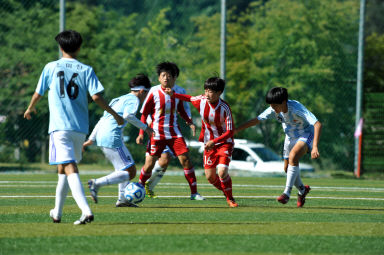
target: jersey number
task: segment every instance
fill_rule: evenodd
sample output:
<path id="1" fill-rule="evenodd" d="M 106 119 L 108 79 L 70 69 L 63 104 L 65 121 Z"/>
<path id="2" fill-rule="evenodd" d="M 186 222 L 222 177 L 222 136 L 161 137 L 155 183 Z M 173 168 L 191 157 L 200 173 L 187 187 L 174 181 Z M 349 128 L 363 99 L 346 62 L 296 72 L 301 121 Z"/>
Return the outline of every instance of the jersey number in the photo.
<path id="1" fill-rule="evenodd" d="M 74 73 L 71 78 L 71 79 L 66 88 L 66 93 L 67 91 L 68 96 L 71 100 L 75 100 L 78 96 L 79 92 L 79 87 L 74 81 L 74 79 L 79 75 L 76 73 Z M 65 97 L 65 92 L 64 75 L 64 71 L 60 71 L 57 73 L 57 77 L 59 77 L 60 81 L 60 97 L 63 98 Z"/>

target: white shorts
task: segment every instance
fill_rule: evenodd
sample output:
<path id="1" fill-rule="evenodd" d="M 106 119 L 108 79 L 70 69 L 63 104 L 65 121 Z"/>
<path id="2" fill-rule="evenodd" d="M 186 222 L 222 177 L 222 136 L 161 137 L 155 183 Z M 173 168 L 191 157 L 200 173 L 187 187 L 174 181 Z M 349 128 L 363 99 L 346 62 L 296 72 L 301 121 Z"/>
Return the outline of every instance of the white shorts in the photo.
<path id="1" fill-rule="evenodd" d="M 82 146 L 85 140 L 86 134 L 73 131 L 55 131 L 50 134 L 49 151 L 49 164 L 54 165 L 64 164 L 69 163 L 78 163 L 82 158 Z"/>
<path id="2" fill-rule="evenodd" d="M 113 165 L 115 169 L 115 171 L 120 171 L 125 170 L 134 165 L 135 165 L 135 163 L 129 151 L 124 144 L 122 147 L 118 148 L 114 148 L 100 147 L 106 157 Z"/>
<path id="3" fill-rule="evenodd" d="M 283 158 L 286 159 L 290 158 L 289 157 L 289 154 L 290 152 L 297 142 L 298 141 L 302 141 L 306 143 L 308 147 L 308 153 L 310 153 L 312 149 L 313 139 L 313 134 L 311 133 L 306 133 L 297 138 L 294 138 L 288 137 L 286 134 L 285 138 L 283 154 Z"/>

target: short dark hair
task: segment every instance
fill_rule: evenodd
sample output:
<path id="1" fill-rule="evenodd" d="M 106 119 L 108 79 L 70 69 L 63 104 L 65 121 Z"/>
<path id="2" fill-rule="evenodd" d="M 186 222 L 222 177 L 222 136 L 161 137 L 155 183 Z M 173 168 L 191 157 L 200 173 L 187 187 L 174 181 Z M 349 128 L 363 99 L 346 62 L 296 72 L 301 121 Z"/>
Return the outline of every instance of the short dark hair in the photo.
<path id="1" fill-rule="evenodd" d="M 58 43 L 64 52 L 69 53 L 74 53 L 79 49 L 82 44 L 82 39 L 81 35 L 77 31 L 71 30 L 67 30 L 59 33 L 55 38 L 55 39 Z"/>
<path id="2" fill-rule="evenodd" d="M 150 81 L 147 75 L 141 73 L 139 74 L 138 74 L 130 80 L 129 84 L 130 88 L 138 87 L 139 86 L 143 86 L 147 89 L 150 89 L 151 85 Z"/>
<path id="3" fill-rule="evenodd" d="M 204 88 L 205 90 L 208 89 L 212 90 L 216 92 L 223 92 L 225 87 L 225 80 L 222 79 L 218 77 L 211 77 L 207 79 L 204 84 Z"/>
<path id="4" fill-rule="evenodd" d="M 270 89 L 266 95 L 266 103 L 269 104 L 282 104 L 283 102 L 288 100 L 288 92 L 286 88 L 279 87 L 275 87 L 271 89 Z"/>
<path id="5" fill-rule="evenodd" d="M 177 65 L 175 63 L 166 61 L 166 62 L 159 63 L 156 67 L 156 72 L 159 77 L 162 72 L 166 72 L 172 75 L 172 77 L 176 77 L 176 79 L 179 75 L 179 69 Z"/>

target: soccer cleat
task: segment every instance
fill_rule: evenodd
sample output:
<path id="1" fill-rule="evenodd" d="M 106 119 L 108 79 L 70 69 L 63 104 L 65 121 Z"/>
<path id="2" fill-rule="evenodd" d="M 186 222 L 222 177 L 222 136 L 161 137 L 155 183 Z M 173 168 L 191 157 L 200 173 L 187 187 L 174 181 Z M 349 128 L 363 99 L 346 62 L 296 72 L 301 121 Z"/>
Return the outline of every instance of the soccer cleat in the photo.
<path id="1" fill-rule="evenodd" d="M 98 199 L 97 195 L 98 189 L 97 190 L 95 179 L 92 179 L 88 181 L 88 185 L 92 199 L 95 203 L 98 203 Z"/>
<path id="2" fill-rule="evenodd" d="M 50 211 L 50 216 L 53 221 L 53 223 L 60 223 L 61 221 L 61 217 L 55 217 L 54 214 L 54 209 L 53 209 L 51 210 Z"/>
<path id="3" fill-rule="evenodd" d="M 124 201 L 118 200 L 116 203 L 116 207 L 137 207 L 139 206 L 133 203 L 127 202 L 129 201 Z"/>
<path id="4" fill-rule="evenodd" d="M 154 192 L 154 191 L 149 188 L 149 185 L 147 181 L 145 184 L 145 189 L 147 197 L 152 198 L 157 198 L 157 197 Z"/>
<path id="5" fill-rule="evenodd" d="M 227 199 L 227 204 L 228 202 L 229 207 L 234 208 L 238 207 L 239 206 L 238 203 L 236 203 L 234 199 Z"/>
<path id="6" fill-rule="evenodd" d="M 306 200 L 306 196 L 310 191 L 311 189 L 309 185 L 305 185 L 304 188 L 305 186 L 305 190 L 303 194 L 302 195 L 298 194 L 297 205 L 297 207 L 303 207 L 303 204 L 304 206 Z"/>
<path id="7" fill-rule="evenodd" d="M 290 198 L 284 193 L 283 194 L 278 197 L 277 196 L 277 200 L 279 203 L 286 204 L 289 200 Z"/>
<path id="8" fill-rule="evenodd" d="M 94 222 L 94 215 L 88 215 L 82 214 L 82 215 L 79 220 L 75 221 L 74 224 L 75 225 L 80 225 L 92 222 L 93 220 Z"/>
<path id="9" fill-rule="evenodd" d="M 205 198 L 198 193 L 193 194 L 191 196 L 191 200 L 205 200 Z"/>

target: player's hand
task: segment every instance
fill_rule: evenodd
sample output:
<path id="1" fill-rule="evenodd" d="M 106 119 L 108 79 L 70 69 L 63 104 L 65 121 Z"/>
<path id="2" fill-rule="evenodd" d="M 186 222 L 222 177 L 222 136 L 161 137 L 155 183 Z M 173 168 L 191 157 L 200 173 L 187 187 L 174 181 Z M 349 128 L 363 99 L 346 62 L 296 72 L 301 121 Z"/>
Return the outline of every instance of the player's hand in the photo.
<path id="1" fill-rule="evenodd" d="M 92 140 L 88 140 L 84 142 L 82 147 L 82 151 L 84 152 L 86 147 L 92 145 L 93 143 L 93 141 Z"/>
<path id="2" fill-rule="evenodd" d="M 189 124 L 189 125 L 192 131 L 192 135 L 195 136 L 196 134 L 196 127 L 194 123 L 193 123 Z"/>
<path id="3" fill-rule="evenodd" d="M 204 149 L 207 151 L 211 150 L 214 146 L 215 145 L 213 141 L 214 140 L 209 140 L 211 141 L 208 141 L 205 145 Z"/>
<path id="4" fill-rule="evenodd" d="M 32 113 L 36 114 L 37 110 L 36 112 L 36 108 L 33 107 L 33 108 L 30 109 L 30 108 L 27 109 L 24 114 L 24 119 L 25 117 L 28 121 L 29 120 L 31 119 L 31 115 Z"/>
<path id="5" fill-rule="evenodd" d="M 145 130 L 145 131 L 148 135 L 150 138 L 152 136 L 154 131 L 153 130 L 153 129 L 148 126 Z"/>
<path id="6" fill-rule="evenodd" d="M 138 137 L 136 139 L 136 143 L 139 144 L 143 144 L 144 136 L 145 135 L 138 135 Z"/>
<path id="7" fill-rule="evenodd" d="M 319 158 L 320 155 L 317 147 L 313 147 L 311 153 L 311 158 L 314 159 Z"/>
<path id="8" fill-rule="evenodd" d="M 173 92 L 172 88 L 166 88 L 165 87 L 164 92 L 170 96 L 174 95 L 173 94 Z"/>

